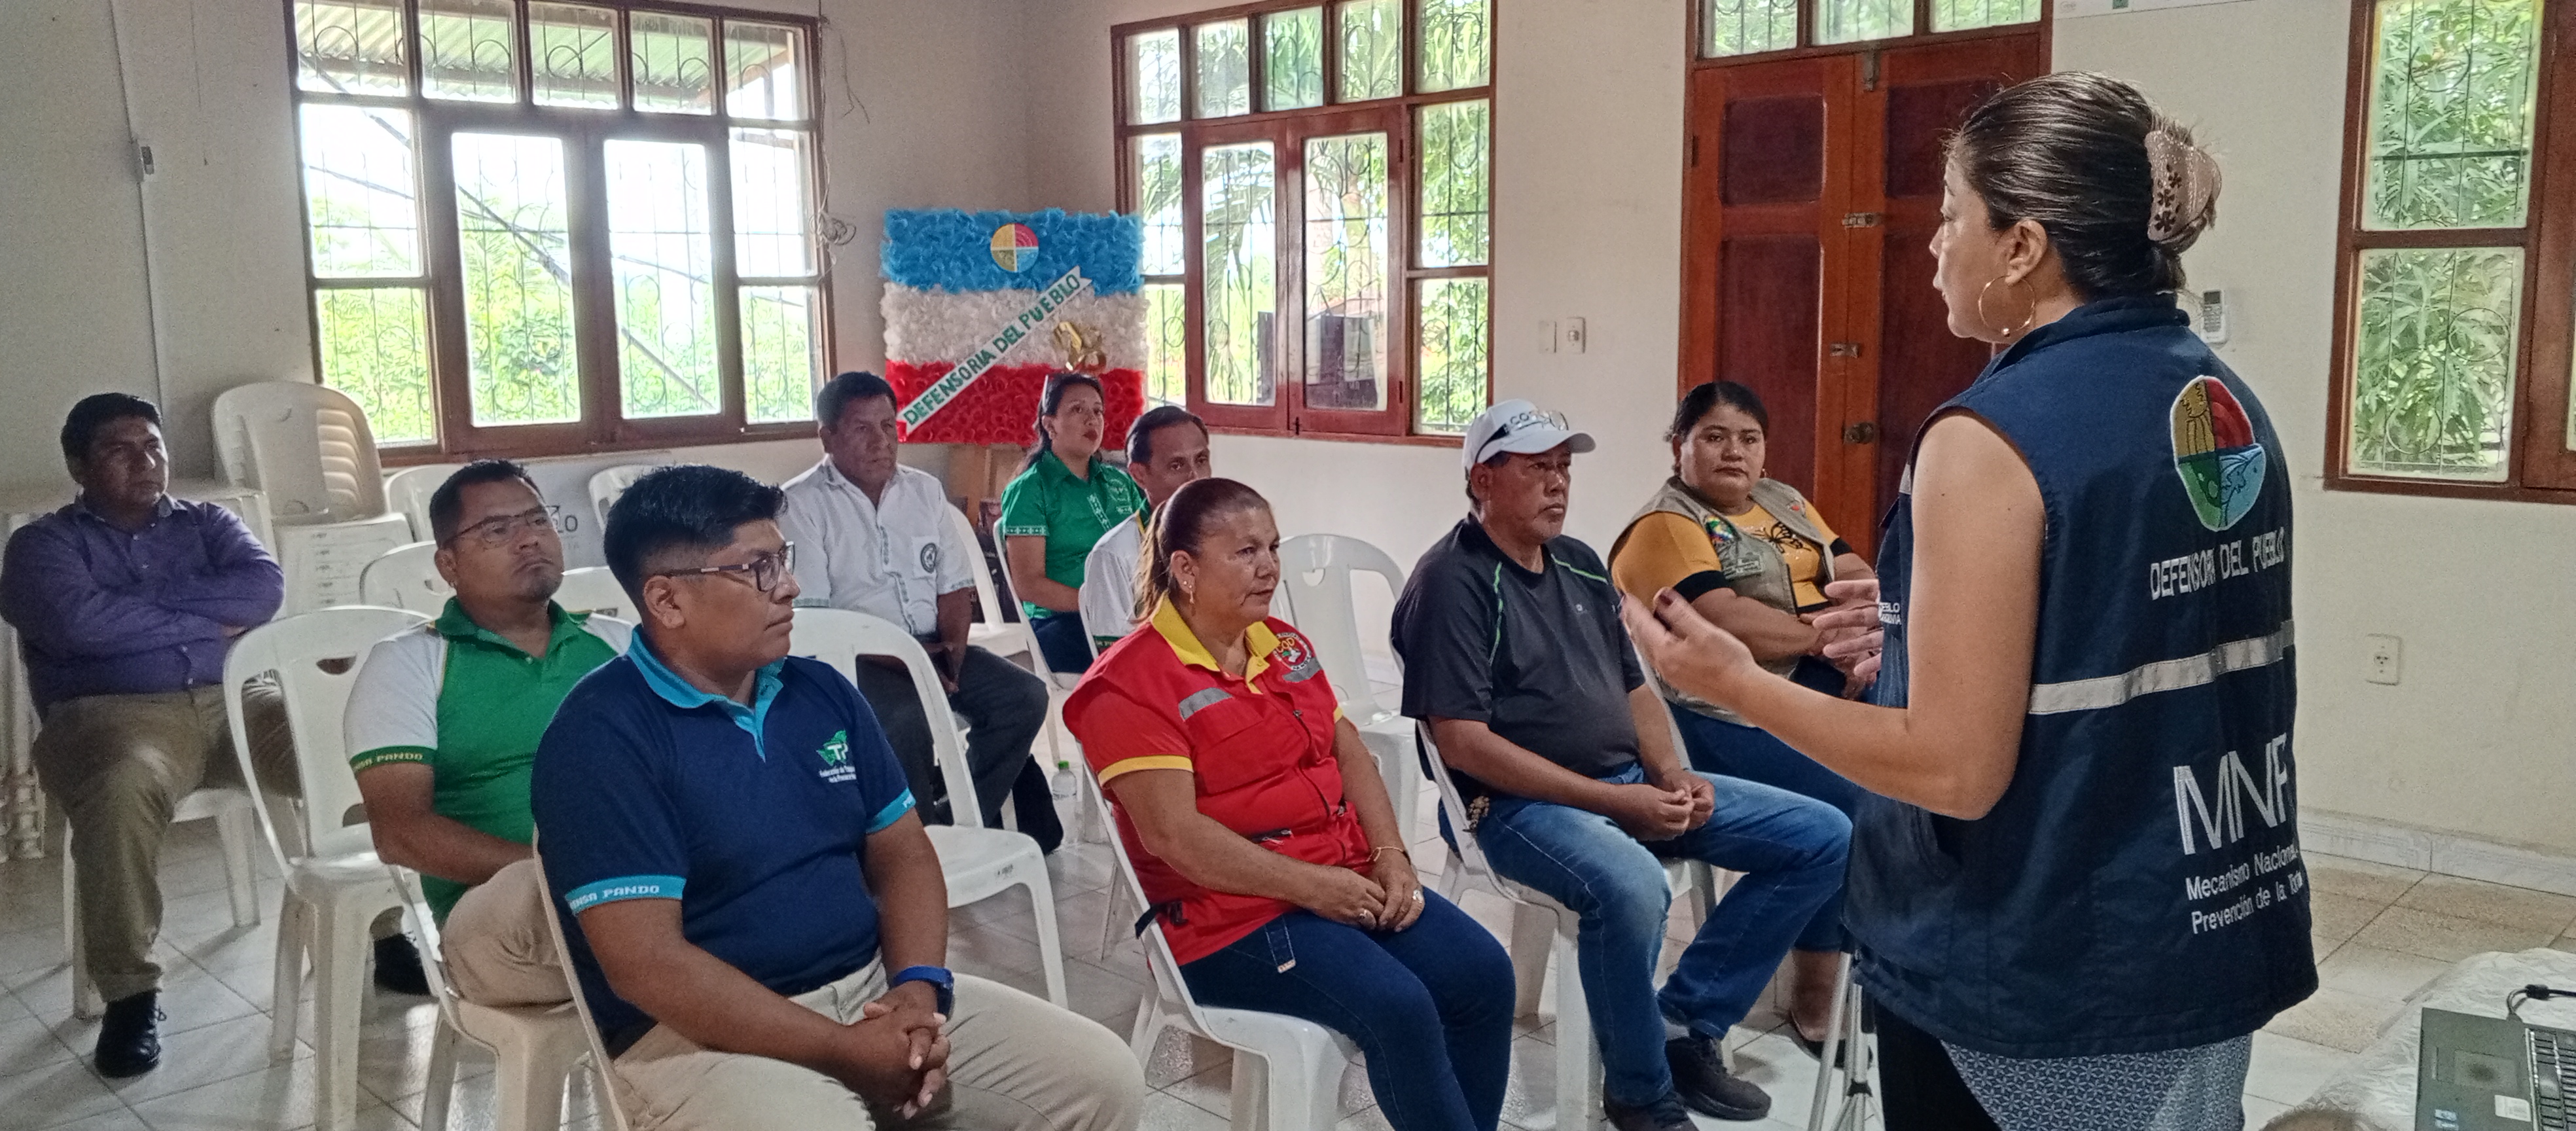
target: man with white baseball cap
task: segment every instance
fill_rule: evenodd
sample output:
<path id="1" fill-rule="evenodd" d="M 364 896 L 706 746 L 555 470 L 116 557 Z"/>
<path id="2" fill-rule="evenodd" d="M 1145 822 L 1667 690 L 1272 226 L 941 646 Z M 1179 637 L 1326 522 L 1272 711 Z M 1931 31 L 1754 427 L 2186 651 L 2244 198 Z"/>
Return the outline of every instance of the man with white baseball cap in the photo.
<path id="1" fill-rule="evenodd" d="M 1468 808 L 1464 822 L 1498 873 L 1551 896 L 1580 914 L 1579 967 L 1603 1062 L 1605 1106 L 1616 1131 L 1690 1131 L 1689 1109 L 1732 1121 L 1763 1119 L 1771 1099 L 1725 1067 L 1719 1041 L 1745 1015 L 1805 922 L 1841 885 L 1851 825 L 1832 806 L 1774 787 L 1691 772 L 1676 749 L 1662 700 L 1646 680 L 1619 617 L 1619 595 L 1592 548 L 1563 534 L 1573 455 L 1595 449 L 1593 438 L 1525 400 L 1509 400 L 1485 410 L 1469 427 L 1463 456 L 1471 513 L 1419 560 L 1395 609 L 1392 644 L 1404 663 L 1403 713 L 1425 722 Z M 1660 992 L 1653 983 L 1670 905 L 1662 860 L 1696 859 L 1746 875 L 1712 911 Z"/>

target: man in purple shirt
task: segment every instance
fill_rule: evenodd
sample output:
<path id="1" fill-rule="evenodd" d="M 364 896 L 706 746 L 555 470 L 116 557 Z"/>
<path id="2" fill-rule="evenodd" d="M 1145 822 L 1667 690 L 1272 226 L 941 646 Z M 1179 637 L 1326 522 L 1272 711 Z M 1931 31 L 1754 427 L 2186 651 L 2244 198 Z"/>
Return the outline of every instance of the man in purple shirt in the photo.
<path id="1" fill-rule="evenodd" d="M 154 404 L 122 393 L 101 393 L 81 400 L 60 432 L 67 468 L 81 490 L 75 502 L 16 531 L 0 561 L 0 617 L 16 629 L 41 726 L 33 749 L 41 785 L 65 813 L 72 831 L 81 938 L 88 969 L 108 1007 L 94 1062 L 103 1077 L 134 1076 L 157 1065 L 160 968 L 149 955 L 162 915 L 156 864 L 174 805 L 202 785 L 240 783 L 220 684 L 231 638 L 273 617 L 284 598 L 282 568 L 235 516 L 220 506 L 167 497 L 168 466 Z M 273 681 L 246 685 L 245 706 L 263 781 L 291 786 L 297 778 L 281 697 Z M 379 945 L 380 982 L 389 962 Z"/>

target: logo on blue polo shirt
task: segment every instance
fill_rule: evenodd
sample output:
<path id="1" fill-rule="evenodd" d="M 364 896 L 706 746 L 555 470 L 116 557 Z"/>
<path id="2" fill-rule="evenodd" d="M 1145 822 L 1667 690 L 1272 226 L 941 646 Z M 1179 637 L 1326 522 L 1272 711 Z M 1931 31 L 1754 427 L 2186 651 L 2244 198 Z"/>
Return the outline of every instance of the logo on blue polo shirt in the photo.
<path id="1" fill-rule="evenodd" d="M 847 734 L 845 730 L 836 732 L 816 753 L 825 766 L 819 776 L 825 781 L 831 783 L 846 783 L 856 780 L 856 769 L 849 765 Z"/>

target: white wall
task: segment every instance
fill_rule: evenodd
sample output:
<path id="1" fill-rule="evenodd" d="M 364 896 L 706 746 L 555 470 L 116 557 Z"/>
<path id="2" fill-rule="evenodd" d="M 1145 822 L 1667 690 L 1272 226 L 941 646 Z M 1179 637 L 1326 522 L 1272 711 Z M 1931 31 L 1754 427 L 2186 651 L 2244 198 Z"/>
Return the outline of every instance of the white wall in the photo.
<path id="1" fill-rule="evenodd" d="M 207 411 L 216 393 L 241 382 L 312 377 L 284 6 L 268 0 L 12 0 L 0 6 L 0 107 L 0 265 L 0 396 L 0 483 L 59 480 L 53 436 L 65 408 L 82 395 L 113 388 L 162 397 L 179 473 L 204 476 L 213 470 Z M 873 368 L 883 360 L 877 258 L 885 207 L 1023 207 L 1029 202 L 1023 93 L 1004 77 L 1027 65 L 1024 47 L 1011 32 L 1024 5 L 1012 0 L 749 0 L 738 6 L 823 16 L 825 163 L 831 213 L 853 225 L 854 238 L 834 251 L 836 366 Z M 688 455 L 758 468 L 803 466 L 797 445 L 758 444 L 689 450 Z M 132 134 L 154 147 L 158 172 L 144 181 L 130 157 L 126 99 L 119 93 L 119 29 L 132 96 Z M 144 279 L 148 253 L 150 294 L 158 299 L 158 387 Z"/>
<path id="2" fill-rule="evenodd" d="M 132 155 L 125 142 L 125 99 L 118 82 L 108 10 L 103 4 L 66 1 L 0 3 L 0 199 L 0 406 L 0 481 L 62 474 L 55 434 L 71 398 L 54 390 L 155 392 L 153 350 Z M 48 66 L 22 65 L 20 55 L 42 55 Z"/>

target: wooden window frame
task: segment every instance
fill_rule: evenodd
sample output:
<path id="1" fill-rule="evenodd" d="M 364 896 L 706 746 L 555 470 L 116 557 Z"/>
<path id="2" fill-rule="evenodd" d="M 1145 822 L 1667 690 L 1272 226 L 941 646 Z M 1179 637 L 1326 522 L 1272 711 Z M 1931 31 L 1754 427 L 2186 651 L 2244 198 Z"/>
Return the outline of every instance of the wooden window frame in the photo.
<path id="1" fill-rule="evenodd" d="M 2370 92 L 2376 65 L 2375 17 L 2380 0 L 2353 0 L 2349 47 L 2327 442 L 2323 458 L 2326 490 L 2576 505 L 2576 452 L 2567 441 L 2576 279 L 2576 101 L 2576 82 L 2559 82 L 2559 60 L 2576 60 L 2576 3 L 2543 3 L 2538 16 L 2531 179 L 2525 222 L 2518 228 L 2367 230 L 2363 227 L 2368 160 Z M 2506 477 L 2497 482 L 2369 474 L 2351 470 L 2349 433 L 2354 389 L 2360 300 L 2359 260 L 2364 252 L 2391 248 L 2520 248 L 2524 253 L 2510 427 L 2504 445 Z"/>
<path id="2" fill-rule="evenodd" d="M 1946 43 L 2004 36 L 2040 34 L 2044 52 L 2052 45 L 2056 0 L 2041 0 L 2036 20 L 1945 32 L 1919 31 L 1901 36 L 1827 44 L 1815 43 L 1814 32 L 1816 9 L 1825 0 L 1797 0 L 1796 46 L 1768 51 L 1714 56 L 1704 55 L 1708 0 L 1691 0 L 1686 6 L 1687 34 L 1683 45 L 1690 67 L 1720 67 L 1753 62 L 1768 62 L 1829 55 L 1873 54 L 1881 48 Z M 1934 0 L 1913 0 L 1915 10 L 1913 26 L 1919 29 L 1930 29 Z"/>
<path id="3" fill-rule="evenodd" d="M 1177 135 L 1181 143 L 1183 275 L 1147 275 L 1147 283 L 1184 286 L 1184 404 L 1215 432 L 1457 448 L 1461 435 L 1417 431 L 1420 283 L 1462 277 L 1487 279 L 1485 404 L 1493 403 L 1494 256 L 1492 234 L 1498 194 L 1495 89 L 1500 57 L 1499 0 L 1488 0 L 1488 73 L 1483 86 L 1418 93 L 1422 0 L 1397 0 L 1403 5 L 1402 92 L 1393 98 L 1340 101 L 1339 0 L 1260 0 L 1117 25 L 1110 29 L 1116 193 L 1122 212 L 1139 210 L 1134 138 L 1149 135 Z M 1304 311 L 1303 243 L 1302 138 L 1377 129 L 1381 123 L 1389 134 L 1389 325 L 1385 406 L 1377 410 L 1307 408 L 1303 403 Z M 1199 155 L 1207 146 L 1271 140 L 1277 209 L 1274 403 L 1263 407 L 1210 402 L 1205 397 Z M 1473 101 L 1485 102 L 1488 248 L 1484 265 L 1422 268 L 1415 239 L 1421 189 L 1417 123 L 1422 107 Z M 1322 103 L 1314 108 L 1261 110 L 1266 83 L 1262 16 L 1321 7 Z M 1249 112 L 1222 116 L 1197 115 L 1196 27 L 1236 19 L 1246 20 Z M 1180 118 L 1166 123 L 1130 123 L 1135 91 L 1127 47 L 1131 36 L 1167 30 L 1179 33 Z"/>
<path id="4" fill-rule="evenodd" d="M 813 421 L 749 422 L 742 366 L 740 293 L 747 286 L 813 286 L 819 308 L 816 348 L 827 361 L 835 355 L 831 247 L 814 228 L 824 202 L 820 21 L 811 17 L 688 3 L 567 0 L 616 12 L 613 49 L 621 105 L 612 109 L 536 105 L 529 0 L 512 0 L 516 95 L 509 103 L 429 98 L 424 89 L 418 0 L 399 0 L 408 92 L 401 95 L 346 94 L 303 89 L 298 79 L 297 0 L 283 0 L 288 38 L 286 79 L 297 138 L 298 202 L 308 244 L 304 260 L 314 380 L 325 385 L 318 297 L 323 290 L 411 287 L 425 291 L 434 440 L 382 447 L 385 466 L 431 464 L 488 457 L 524 459 L 812 437 Z M 581 416 L 572 422 L 477 426 L 473 417 L 451 139 L 458 132 L 491 132 L 557 139 L 563 145 L 570 255 L 578 266 L 571 296 Z M 709 414 L 629 419 L 622 416 L 614 272 L 609 270 L 607 188 L 599 154 L 609 139 L 699 143 L 704 146 L 720 408 Z M 412 115 L 421 274 L 404 277 L 324 277 L 316 274 L 311 249 L 311 214 L 304 188 L 301 109 L 308 104 L 401 110 Z M 788 129 L 806 135 L 811 156 L 805 171 L 814 274 L 794 277 L 744 277 L 737 274 L 729 143 L 734 129 Z M 629 17 L 639 12 L 709 19 L 712 110 L 706 115 L 635 110 Z M 797 28 L 806 54 L 804 119 L 736 118 L 725 109 L 726 24 L 731 21 Z"/>

